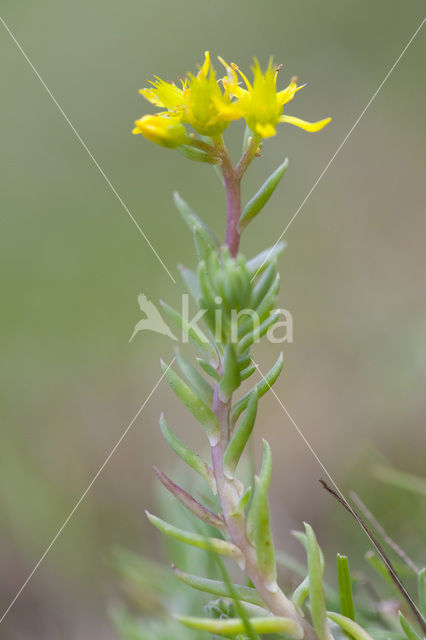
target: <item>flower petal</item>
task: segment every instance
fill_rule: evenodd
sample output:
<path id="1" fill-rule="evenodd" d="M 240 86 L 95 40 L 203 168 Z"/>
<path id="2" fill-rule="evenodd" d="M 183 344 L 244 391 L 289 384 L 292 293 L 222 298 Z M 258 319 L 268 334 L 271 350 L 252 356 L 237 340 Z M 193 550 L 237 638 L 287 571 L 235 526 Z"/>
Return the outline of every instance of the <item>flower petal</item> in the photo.
<path id="1" fill-rule="evenodd" d="M 297 126 L 306 131 L 311 132 L 315 132 L 319 131 L 325 127 L 331 120 L 331 118 L 327 118 L 317 122 L 308 122 L 296 117 L 291 116 L 287 115 L 280 116 L 280 122 L 291 124 Z"/>

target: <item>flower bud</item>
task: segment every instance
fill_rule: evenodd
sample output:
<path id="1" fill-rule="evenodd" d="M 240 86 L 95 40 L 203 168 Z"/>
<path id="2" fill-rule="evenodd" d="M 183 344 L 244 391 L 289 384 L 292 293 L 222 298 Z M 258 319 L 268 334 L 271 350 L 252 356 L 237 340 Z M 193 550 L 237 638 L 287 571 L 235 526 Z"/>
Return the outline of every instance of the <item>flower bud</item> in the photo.
<path id="1" fill-rule="evenodd" d="M 180 122 L 173 118 L 156 115 L 146 115 L 134 122 L 136 126 L 132 134 L 141 134 L 146 138 L 151 141 L 168 148 L 176 148 L 185 142 L 186 138 L 186 131 L 184 126 Z"/>

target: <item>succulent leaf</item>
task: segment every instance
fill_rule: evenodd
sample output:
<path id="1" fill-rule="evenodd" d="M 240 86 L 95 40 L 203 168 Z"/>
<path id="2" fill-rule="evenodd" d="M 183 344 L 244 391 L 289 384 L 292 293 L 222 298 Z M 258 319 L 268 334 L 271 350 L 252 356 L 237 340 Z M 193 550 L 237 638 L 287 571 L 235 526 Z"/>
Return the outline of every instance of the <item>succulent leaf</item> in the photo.
<path id="1" fill-rule="evenodd" d="M 339 592 L 340 596 L 341 614 L 355 621 L 355 615 L 352 592 L 352 584 L 348 560 L 347 556 L 337 554 L 337 568 Z"/>
<path id="2" fill-rule="evenodd" d="M 187 627 L 221 635 L 229 635 L 233 636 L 245 633 L 246 629 L 244 621 L 240 618 L 228 619 L 213 619 L 184 616 L 177 616 L 178 620 Z M 250 623 L 256 632 L 268 634 L 271 633 L 284 633 L 295 640 L 302 640 L 304 633 L 303 628 L 296 622 L 288 618 L 271 616 L 267 617 L 256 617 L 250 618 Z"/>
<path id="3" fill-rule="evenodd" d="M 170 537 L 192 546 L 201 548 L 206 550 L 233 558 L 240 564 L 243 560 L 241 552 L 234 544 L 217 538 L 207 537 L 196 533 L 185 531 L 174 526 L 146 511 L 146 515 L 151 523 L 164 534 Z"/>
<path id="4" fill-rule="evenodd" d="M 163 436 L 167 443 L 177 455 L 187 463 L 190 467 L 204 478 L 212 490 L 215 495 L 217 492 L 216 483 L 213 474 L 206 464 L 201 459 L 199 455 L 195 453 L 175 435 L 168 425 L 162 413 L 160 419 L 160 426 Z"/>
<path id="5" fill-rule="evenodd" d="M 225 582 L 201 577 L 189 574 L 182 571 L 176 567 L 173 567 L 174 572 L 178 579 L 189 586 L 199 590 L 205 592 L 221 597 L 231 598 L 233 596 L 229 592 L 229 588 Z M 253 588 L 241 585 L 233 584 L 233 589 L 238 598 L 244 602 L 246 602 L 260 606 L 264 606 L 263 600 L 260 597 L 255 589 Z"/>
<path id="6" fill-rule="evenodd" d="M 224 472 L 227 477 L 232 479 L 240 458 L 242 454 L 254 427 L 257 412 L 258 400 L 256 388 L 250 392 L 246 410 L 225 451 L 223 462 Z"/>
<path id="7" fill-rule="evenodd" d="M 213 399 L 213 388 L 192 364 L 186 359 L 177 348 L 175 351 L 176 356 L 176 360 L 182 372 L 195 391 L 199 396 L 207 405 L 211 406 Z"/>
<path id="8" fill-rule="evenodd" d="M 204 428 L 208 437 L 211 446 L 215 446 L 219 440 L 220 436 L 220 426 L 217 418 L 210 407 L 204 402 L 198 396 L 174 371 L 171 367 L 167 367 L 165 363 L 161 361 L 164 374 L 170 386 L 176 395 L 192 414 L 195 418 Z"/>
<path id="9" fill-rule="evenodd" d="M 282 164 L 272 173 L 259 190 L 247 204 L 244 209 L 240 218 L 238 226 L 240 231 L 244 230 L 249 223 L 253 220 L 265 205 L 275 190 L 284 174 L 288 166 L 288 159 L 286 158 Z"/>
<path id="10" fill-rule="evenodd" d="M 310 598 L 311 612 L 314 628 L 318 636 L 319 640 L 333 640 L 328 625 L 323 586 L 323 570 L 321 560 L 321 552 L 313 530 L 309 524 L 305 523 L 305 527 L 307 546 L 307 551 L 309 578 L 309 594 Z"/>

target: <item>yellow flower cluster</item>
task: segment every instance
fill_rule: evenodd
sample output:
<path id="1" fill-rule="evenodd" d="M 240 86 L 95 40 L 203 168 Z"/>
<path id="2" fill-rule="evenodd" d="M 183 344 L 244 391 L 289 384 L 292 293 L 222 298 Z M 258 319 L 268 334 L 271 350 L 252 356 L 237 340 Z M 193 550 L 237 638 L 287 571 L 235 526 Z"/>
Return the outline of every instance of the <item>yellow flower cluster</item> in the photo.
<path id="1" fill-rule="evenodd" d="M 211 64 L 209 52 L 206 52 L 204 62 L 197 75 L 188 74 L 187 78 L 178 86 L 158 78 L 151 82 L 151 87 L 139 91 L 153 105 L 165 109 L 155 115 L 147 115 L 136 121 L 133 133 L 143 135 L 150 140 L 170 148 L 175 148 L 186 142 L 190 142 L 184 125 L 189 123 L 197 133 L 203 136 L 215 137 L 223 132 L 231 121 L 244 118 L 250 130 L 261 139 L 276 135 L 276 125 L 281 122 L 292 124 L 310 132 L 319 131 L 330 122 L 330 117 L 317 122 L 307 122 L 295 117 L 283 114 L 283 108 L 286 103 L 292 100 L 296 92 L 304 86 L 297 86 L 296 79 L 292 79 L 290 83 L 285 89 L 277 91 L 277 81 L 278 69 L 271 60 L 265 73 L 261 69 L 257 60 L 254 60 L 252 84 L 235 64 L 229 64 L 219 58 L 226 71 L 226 76 L 217 81 L 215 70 Z M 241 86 L 240 77 L 245 85 Z"/>

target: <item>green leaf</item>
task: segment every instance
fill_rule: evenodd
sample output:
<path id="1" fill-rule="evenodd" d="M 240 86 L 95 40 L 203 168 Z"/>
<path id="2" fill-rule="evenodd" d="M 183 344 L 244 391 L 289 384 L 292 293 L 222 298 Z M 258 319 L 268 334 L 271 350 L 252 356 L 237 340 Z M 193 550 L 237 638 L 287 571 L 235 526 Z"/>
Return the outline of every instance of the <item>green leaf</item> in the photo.
<path id="1" fill-rule="evenodd" d="M 254 427 L 257 412 L 258 400 L 256 388 L 250 392 L 248 401 L 247 408 L 225 451 L 223 462 L 224 475 L 230 479 L 234 477 L 235 470 Z"/>
<path id="2" fill-rule="evenodd" d="M 219 619 L 213 619 L 184 616 L 176 616 L 176 619 L 187 627 L 215 634 L 236 636 L 235 635 L 246 633 L 245 623 L 241 618 Z M 290 619 L 281 617 L 270 616 L 268 617 L 254 617 L 249 619 L 250 623 L 255 631 L 259 633 L 284 633 L 292 638 L 296 640 L 302 640 L 304 633 L 303 628 L 296 622 Z"/>
<path id="3" fill-rule="evenodd" d="M 280 284 L 280 278 L 279 274 L 276 274 L 275 278 L 257 308 L 255 313 L 242 322 L 239 328 L 239 337 L 245 336 L 248 332 L 252 331 L 255 327 L 254 321 L 258 323 L 262 322 L 270 313 L 275 307 Z"/>
<path id="4" fill-rule="evenodd" d="M 209 406 L 211 406 L 213 401 L 213 389 L 210 385 L 193 365 L 182 355 L 178 349 L 175 348 L 176 360 L 182 372 L 195 391 L 203 401 Z"/>
<path id="5" fill-rule="evenodd" d="M 250 377 L 255 371 L 256 369 L 256 365 L 254 364 L 249 364 L 249 365 L 241 370 L 240 375 L 241 381 L 243 381 Z"/>
<path id="6" fill-rule="evenodd" d="M 318 636 L 319 640 L 332 640 L 328 625 L 322 579 L 323 572 L 321 564 L 321 556 L 320 549 L 313 530 L 309 524 L 305 523 L 305 530 L 307 538 L 307 552 L 309 579 L 309 590 L 312 618 L 314 628 Z"/>
<path id="7" fill-rule="evenodd" d="M 251 278 L 260 275 L 268 266 L 272 262 L 281 254 L 287 245 L 286 241 L 281 241 L 270 247 L 261 252 L 246 263 L 246 267 L 249 274 Z"/>
<path id="8" fill-rule="evenodd" d="M 195 272 L 188 268 L 178 264 L 178 268 L 183 281 L 192 297 L 197 304 L 200 293 L 199 288 L 199 284 L 197 276 Z"/>
<path id="9" fill-rule="evenodd" d="M 341 614 L 348 618 L 355 620 L 355 615 L 352 592 L 352 584 L 347 556 L 337 554 L 337 570 L 339 590 L 340 598 Z"/>
<path id="10" fill-rule="evenodd" d="M 372 636 L 366 631 L 356 622 L 338 613 L 332 612 L 327 612 L 327 617 L 337 624 L 355 640 L 373 640 Z"/>
<path id="11" fill-rule="evenodd" d="M 243 557 L 241 551 L 233 544 L 217 538 L 208 537 L 195 533 L 186 531 L 178 528 L 153 515 L 147 511 L 145 511 L 148 518 L 151 523 L 164 534 L 170 537 L 192 546 L 200 548 L 233 558 L 241 565 L 243 561 Z"/>
<path id="12" fill-rule="evenodd" d="M 204 592 L 210 593 L 220 597 L 233 598 L 232 594 L 230 594 L 228 586 L 225 582 L 200 577 L 186 573 L 173 566 L 174 572 L 178 579 L 189 586 Z M 264 602 L 260 597 L 255 589 L 250 587 L 233 584 L 233 589 L 239 600 L 260 606 L 264 606 Z"/>
<path id="13" fill-rule="evenodd" d="M 426 568 L 423 568 L 418 575 L 418 586 L 419 602 L 420 610 L 423 616 L 426 617 L 426 586 L 425 582 L 426 574 Z"/>
<path id="14" fill-rule="evenodd" d="M 218 160 L 217 156 L 213 155 L 202 150 L 194 147 L 190 145 L 183 144 L 177 147 L 177 149 L 182 155 L 188 159 L 195 161 L 207 163 L 212 164 L 217 164 Z"/>
<path id="15" fill-rule="evenodd" d="M 306 598 L 309 594 L 309 576 L 306 576 L 294 591 L 291 598 L 292 602 L 294 603 L 296 607 L 301 608 Z"/>
<path id="16" fill-rule="evenodd" d="M 240 234 L 262 209 L 269 199 L 278 185 L 288 166 L 288 159 L 286 158 L 282 164 L 277 168 L 265 182 L 259 190 L 247 204 L 244 209 L 238 223 L 238 227 Z"/>
<path id="17" fill-rule="evenodd" d="M 240 498 L 235 508 L 231 513 L 232 516 L 238 516 L 243 514 L 246 507 L 250 500 L 252 496 L 252 487 L 248 486 Z"/>
<path id="18" fill-rule="evenodd" d="M 222 402 L 227 402 L 232 394 L 240 385 L 240 372 L 234 348 L 232 344 L 228 343 L 225 349 L 225 353 L 223 363 L 223 373 L 219 385 L 219 395 Z"/>
<path id="19" fill-rule="evenodd" d="M 164 301 L 160 300 L 162 308 L 171 321 L 180 329 L 184 340 L 187 338 L 204 353 L 211 358 L 213 362 L 217 362 L 217 355 L 215 350 L 204 333 L 201 331 L 195 323 L 191 324 L 178 312 Z"/>
<path id="20" fill-rule="evenodd" d="M 196 357 L 196 359 L 201 368 L 211 377 L 216 381 L 220 381 L 220 375 L 217 370 L 210 363 L 203 359 L 198 357 Z"/>
<path id="21" fill-rule="evenodd" d="M 163 436 L 167 443 L 178 456 L 187 463 L 190 467 L 204 478 L 214 494 L 217 493 L 216 481 L 212 472 L 209 468 L 206 463 L 202 462 L 201 458 L 184 444 L 172 431 L 164 418 L 163 414 L 160 415 L 160 426 Z"/>
<path id="22" fill-rule="evenodd" d="M 252 390 L 256 390 L 258 398 L 260 398 L 267 393 L 277 379 L 283 367 L 283 355 L 281 353 L 273 367 L 271 369 Z M 231 423 L 235 424 L 241 414 L 247 407 L 251 392 L 251 390 L 241 398 L 232 408 L 230 416 Z"/>
<path id="23" fill-rule="evenodd" d="M 277 271 L 276 260 L 274 260 L 267 266 L 265 270 L 261 276 L 257 281 L 254 286 L 252 290 L 251 299 L 250 304 L 253 309 L 256 309 L 270 288 L 276 276 Z"/>
<path id="24" fill-rule="evenodd" d="M 194 237 L 195 244 L 198 257 L 200 261 L 207 261 L 211 253 L 216 250 L 216 245 L 213 241 L 210 236 L 206 231 L 204 227 L 200 225 L 196 225 L 193 229 Z"/>
<path id="25" fill-rule="evenodd" d="M 213 246 L 219 247 L 219 242 L 211 229 L 202 219 L 181 197 L 177 191 L 173 194 L 175 204 L 183 219 L 192 232 L 196 226 L 202 227 L 209 238 L 210 242 Z"/>
<path id="26" fill-rule="evenodd" d="M 260 303 L 257 308 L 257 313 L 261 321 L 269 314 L 271 310 L 275 307 L 280 286 L 280 276 L 278 272 L 269 290 Z"/>
<path id="27" fill-rule="evenodd" d="M 238 347 L 240 353 L 246 352 L 251 346 L 255 342 L 261 338 L 266 334 L 270 327 L 276 323 L 280 316 L 280 311 L 278 311 L 273 313 L 266 318 L 251 332 L 245 335 L 245 337 L 239 342 Z"/>
<path id="28" fill-rule="evenodd" d="M 217 418 L 210 407 L 206 405 L 190 387 L 176 374 L 172 368 L 162 361 L 161 364 L 166 379 L 177 396 L 192 414 L 197 421 L 204 427 L 211 446 L 215 446 L 218 442 L 220 438 L 220 426 Z"/>
<path id="29" fill-rule="evenodd" d="M 415 632 L 413 628 L 408 621 L 401 612 L 400 610 L 399 613 L 399 618 L 401 626 L 408 640 L 422 640 L 420 636 Z"/>
<path id="30" fill-rule="evenodd" d="M 254 540 L 256 551 L 259 570 L 265 581 L 265 587 L 273 593 L 277 588 L 276 581 L 277 574 L 276 569 L 275 552 L 270 525 L 270 521 L 268 499 L 268 492 L 271 478 L 272 468 L 272 456 L 270 447 L 266 440 L 263 440 L 263 457 L 261 469 L 258 477 L 255 477 L 255 487 L 247 518 L 247 533 L 250 539 Z"/>
<path id="31" fill-rule="evenodd" d="M 187 492 L 176 484 L 164 473 L 156 467 L 154 465 L 154 470 L 158 478 L 163 485 L 177 500 L 197 517 L 204 522 L 222 531 L 225 529 L 225 524 L 223 519 L 216 514 L 205 507 L 196 500 Z"/>

